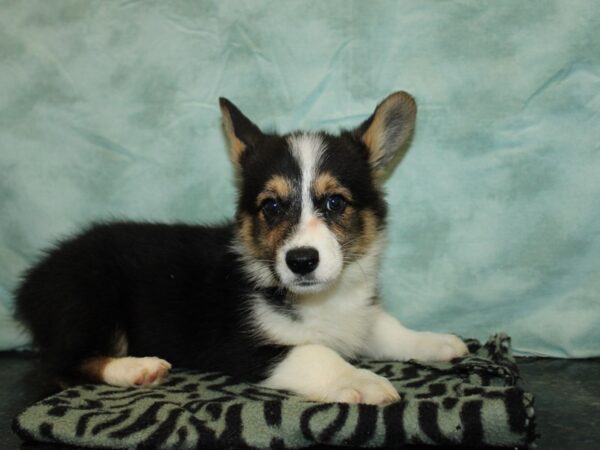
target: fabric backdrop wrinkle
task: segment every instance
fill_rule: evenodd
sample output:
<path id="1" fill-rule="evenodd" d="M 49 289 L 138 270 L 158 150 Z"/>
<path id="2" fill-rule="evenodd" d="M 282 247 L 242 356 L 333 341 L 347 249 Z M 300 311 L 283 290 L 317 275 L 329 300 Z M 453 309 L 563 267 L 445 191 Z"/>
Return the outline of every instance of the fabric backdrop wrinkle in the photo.
<path id="1" fill-rule="evenodd" d="M 388 240 L 381 273 L 383 302 L 407 325 L 418 329 L 453 332 L 482 339 L 499 330 L 511 334 L 516 353 L 568 357 L 600 356 L 600 67 L 600 12 L 594 0 L 506 1 L 500 3 L 419 1 L 199 1 L 27 2 L 0 0 L 0 349 L 26 347 L 29 339 L 12 319 L 13 291 L 23 270 L 40 256 L 43 248 L 96 220 L 128 219 L 209 223 L 232 217 L 236 196 L 217 101 L 219 95 L 229 98 L 263 129 L 285 132 L 301 128 L 334 130 L 357 126 L 388 93 L 401 89 L 414 94 L 420 111 L 412 148 L 386 184 L 390 209 Z"/>

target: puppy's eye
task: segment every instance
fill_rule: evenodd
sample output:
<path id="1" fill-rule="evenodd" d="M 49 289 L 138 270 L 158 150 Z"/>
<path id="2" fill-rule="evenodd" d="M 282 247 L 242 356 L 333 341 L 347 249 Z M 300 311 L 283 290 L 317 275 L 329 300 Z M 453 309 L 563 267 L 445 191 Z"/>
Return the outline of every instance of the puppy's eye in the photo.
<path id="1" fill-rule="evenodd" d="M 266 218 L 270 220 L 274 219 L 280 216 L 283 212 L 283 208 L 281 204 L 278 200 L 271 198 L 264 200 L 261 208 Z"/>
<path id="2" fill-rule="evenodd" d="M 334 213 L 342 213 L 346 206 L 346 202 L 342 196 L 337 194 L 334 194 L 327 197 L 325 204 L 327 211 Z"/>

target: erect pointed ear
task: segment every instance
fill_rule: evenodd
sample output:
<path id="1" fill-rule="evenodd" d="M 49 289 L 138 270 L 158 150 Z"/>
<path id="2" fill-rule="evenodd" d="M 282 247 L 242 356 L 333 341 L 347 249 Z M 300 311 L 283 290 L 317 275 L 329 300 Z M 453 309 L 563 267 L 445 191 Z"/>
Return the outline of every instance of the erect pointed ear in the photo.
<path id="1" fill-rule="evenodd" d="M 231 102 L 225 98 L 220 97 L 219 100 L 223 121 L 223 125 L 230 144 L 230 152 L 232 161 L 239 166 L 241 156 L 250 148 L 255 147 L 263 134 L 259 128 L 253 123 Z"/>
<path id="2" fill-rule="evenodd" d="M 406 152 L 413 133 L 417 109 L 415 101 L 411 95 L 400 90 L 390 95 L 379 104 L 372 115 L 356 129 L 357 136 L 367 147 L 369 154 L 369 162 L 377 175 L 383 175 L 391 162 L 400 160 Z"/>

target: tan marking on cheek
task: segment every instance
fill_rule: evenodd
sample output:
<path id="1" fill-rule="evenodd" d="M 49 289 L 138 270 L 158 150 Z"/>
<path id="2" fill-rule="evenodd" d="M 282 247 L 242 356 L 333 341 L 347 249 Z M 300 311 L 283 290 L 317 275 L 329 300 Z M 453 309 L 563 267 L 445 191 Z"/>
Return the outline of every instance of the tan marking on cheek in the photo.
<path id="1" fill-rule="evenodd" d="M 339 194 L 343 196 L 346 200 L 351 201 L 352 197 L 351 192 L 340 183 L 339 180 L 332 175 L 328 172 L 324 172 L 318 176 L 313 184 L 314 193 L 317 198 L 321 198 L 331 194 Z"/>
<path id="2" fill-rule="evenodd" d="M 352 260 L 357 256 L 365 254 L 378 235 L 378 221 L 374 213 L 369 209 L 358 212 L 349 206 L 344 213 L 341 223 L 332 225 L 332 230 L 341 244 L 345 255 Z M 356 231 L 352 229 L 352 222 L 356 214 L 359 214 L 362 225 L 361 229 Z"/>
<path id="3" fill-rule="evenodd" d="M 336 236 L 337 240 L 341 243 L 343 247 L 347 247 L 349 241 L 354 240 L 351 234 L 350 227 L 352 217 L 355 213 L 355 210 L 349 204 L 344 211 L 340 221 L 340 223 L 333 223 L 332 230 Z"/>
<path id="4" fill-rule="evenodd" d="M 261 213 L 259 217 L 258 225 L 254 223 L 253 217 L 248 214 L 243 214 L 239 222 L 239 227 L 238 236 L 244 244 L 251 257 L 263 259 L 271 259 L 275 258 L 276 252 L 280 246 L 286 235 L 290 225 L 285 221 L 278 225 L 270 229 Z M 258 226 L 258 230 L 254 229 Z"/>
<path id="5" fill-rule="evenodd" d="M 366 252 L 370 246 L 375 240 L 379 234 L 378 229 L 378 221 L 373 211 L 367 209 L 360 212 L 362 220 L 362 229 L 361 238 L 356 241 L 356 245 L 355 252 L 362 254 L 366 253 Z"/>
<path id="6" fill-rule="evenodd" d="M 253 231 L 254 226 L 252 217 L 248 214 L 243 214 L 240 219 L 238 235 L 241 240 L 245 245 L 251 256 L 260 257 L 260 251 L 254 242 Z"/>
<path id="7" fill-rule="evenodd" d="M 268 251 L 272 258 L 274 258 L 278 248 L 281 246 L 284 239 L 289 229 L 289 225 L 286 221 L 281 223 L 268 232 L 265 238 L 264 243 L 265 250 Z"/>
<path id="8" fill-rule="evenodd" d="M 336 237 L 337 241 L 341 244 L 343 250 L 346 251 L 346 244 L 349 240 L 345 228 L 344 228 L 338 224 L 333 224 L 335 225 L 332 225 L 331 229 Z"/>
<path id="9" fill-rule="evenodd" d="M 257 197 L 256 203 L 259 207 L 267 198 L 277 198 L 285 200 L 289 198 L 291 192 L 291 188 L 290 181 L 280 175 L 275 175 L 266 183 L 264 189 Z"/>

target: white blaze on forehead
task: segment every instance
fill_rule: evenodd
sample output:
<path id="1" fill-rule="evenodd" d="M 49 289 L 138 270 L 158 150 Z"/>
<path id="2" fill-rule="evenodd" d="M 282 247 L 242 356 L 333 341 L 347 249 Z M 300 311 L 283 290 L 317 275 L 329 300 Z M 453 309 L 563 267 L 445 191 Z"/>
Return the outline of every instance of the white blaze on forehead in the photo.
<path id="1" fill-rule="evenodd" d="M 326 147 L 322 135 L 310 133 L 291 135 L 288 139 L 288 145 L 301 170 L 301 212 L 300 219 L 293 233 L 279 249 L 277 254 L 275 268 L 282 283 L 298 293 L 303 289 L 294 286 L 294 282 L 298 279 L 297 275 L 290 270 L 286 263 L 286 253 L 293 248 L 304 247 L 311 247 L 317 250 L 319 254 L 319 263 L 311 275 L 315 282 L 325 284 L 333 282 L 340 274 L 342 267 L 343 257 L 340 246 L 335 236 L 315 210 L 312 200 L 311 189 Z"/>
<path id="2" fill-rule="evenodd" d="M 302 195 L 302 213 L 301 217 L 305 220 L 312 215 L 313 207 L 311 197 L 311 187 L 316 174 L 319 163 L 325 147 L 322 137 L 320 135 L 312 133 L 295 134 L 288 138 L 288 144 L 292 154 L 298 163 L 301 171 Z"/>

